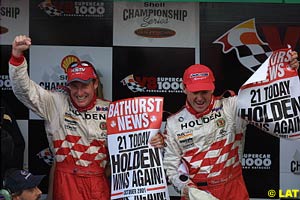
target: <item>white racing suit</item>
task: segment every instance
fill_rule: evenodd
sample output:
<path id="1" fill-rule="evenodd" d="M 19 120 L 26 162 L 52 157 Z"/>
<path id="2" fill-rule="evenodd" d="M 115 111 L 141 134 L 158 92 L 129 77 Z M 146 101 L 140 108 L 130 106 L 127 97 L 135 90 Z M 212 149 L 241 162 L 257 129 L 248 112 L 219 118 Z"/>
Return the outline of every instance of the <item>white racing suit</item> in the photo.
<path id="1" fill-rule="evenodd" d="M 237 116 L 236 107 L 236 96 L 225 98 L 213 97 L 210 109 L 202 116 L 197 116 L 191 106 L 186 106 L 181 110 L 167 119 L 165 132 L 166 136 L 166 145 L 164 155 L 164 166 L 168 179 L 179 193 L 182 189 L 188 184 L 210 193 L 215 197 L 221 200 L 244 200 L 249 199 L 248 193 L 242 175 L 242 170 L 241 161 L 244 145 L 244 137 L 247 123 Z M 182 162 L 186 166 L 188 179 L 184 180 L 182 174 L 177 171 Z"/>
<path id="2" fill-rule="evenodd" d="M 24 57 L 19 58 L 11 57 L 9 65 L 9 72 L 13 90 L 16 97 L 35 113 L 45 120 L 45 128 L 47 133 L 51 133 L 52 142 L 49 146 L 53 147 L 56 164 L 54 179 L 53 199 L 58 200 L 72 200 L 76 199 L 87 200 L 106 200 L 110 199 L 110 189 L 108 181 L 104 174 L 104 171 L 108 161 L 108 150 L 106 144 L 107 139 L 106 126 L 106 119 L 109 102 L 99 99 L 95 99 L 95 104 L 92 104 L 91 108 L 85 111 L 79 112 L 73 105 L 68 94 L 60 92 L 47 91 L 31 80 L 29 78 L 27 71 L 27 63 Z"/>

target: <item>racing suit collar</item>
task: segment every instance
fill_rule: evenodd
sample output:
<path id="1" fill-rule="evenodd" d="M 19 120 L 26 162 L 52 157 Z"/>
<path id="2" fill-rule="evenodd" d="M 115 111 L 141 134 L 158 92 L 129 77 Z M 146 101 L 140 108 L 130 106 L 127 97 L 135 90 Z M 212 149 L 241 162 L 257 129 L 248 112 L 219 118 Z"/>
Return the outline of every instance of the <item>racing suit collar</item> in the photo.
<path id="1" fill-rule="evenodd" d="M 206 110 L 200 113 L 197 113 L 189 103 L 190 102 L 186 101 L 186 109 L 197 118 L 198 118 L 202 117 L 210 112 L 211 112 L 212 109 L 215 101 L 215 97 L 216 96 L 212 95 L 211 101 L 209 105 Z"/>
<path id="2" fill-rule="evenodd" d="M 95 93 L 94 96 L 92 100 L 88 105 L 84 107 L 80 107 L 75 103 L 71 97 L 70 95 L 70 98 L 72 103 L 76 109 L 80 112 L 84 112 L 93 108 L 95 105 L 97 97 Z"/>

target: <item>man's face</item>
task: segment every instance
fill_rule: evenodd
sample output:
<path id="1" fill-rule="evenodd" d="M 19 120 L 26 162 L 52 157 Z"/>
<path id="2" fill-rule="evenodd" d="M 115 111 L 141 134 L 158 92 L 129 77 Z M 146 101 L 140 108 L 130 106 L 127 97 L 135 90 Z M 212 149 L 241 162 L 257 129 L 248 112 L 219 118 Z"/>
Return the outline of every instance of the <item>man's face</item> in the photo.
<path id="1" fill-rule="evenodd" d="M 189 92 L 189 91 L 185 89 L 184 91 L 187 96 L 187 100 L 192 107 L 197 113 L 201 113 L 203 112 L 207 109 L 210 104 L 212 98 L 213 92 L 213 90 L 206 90 L 194 92 Z"/>
<path id="2" fill-rule="evenodd" d="M 90 104 L 95 94 L 95 90 L 97 89 L 98 85 L 98 80 L 94 81 L 92 81 L 87 84 L 77 81 L 69 83 L 70 95 L 75 104 L 79 107 L 85 107 Z"/>
<path id="3" fill-rule="evenodd" d="M 23 190 L 23 192 L 18 196 L 13 197 L 13 200 L 40 200 L 41 198 L 42 193 L 40 189 L 37 187 L 34 188 Z"/>

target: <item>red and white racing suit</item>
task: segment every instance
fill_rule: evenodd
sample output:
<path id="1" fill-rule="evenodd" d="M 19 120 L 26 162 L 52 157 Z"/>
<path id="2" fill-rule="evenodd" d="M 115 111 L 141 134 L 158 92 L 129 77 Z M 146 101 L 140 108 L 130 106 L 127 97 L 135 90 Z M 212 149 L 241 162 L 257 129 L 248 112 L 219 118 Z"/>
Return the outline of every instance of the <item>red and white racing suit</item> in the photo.
<path id="1" fill-rule="evenodd" d="M 221 98 L 213 97 L 210 108 L 206 114 L 197 116 L 192 107 L 187 105 L 181 110 L 167 119 L 165 132 L 166 136 L 166 145 L 164 155 L 164 166 L 168 178 L 177 191 L 181 191 L 187 183 L 197 186 L 198 189 L 207 191 L 220 200 L 244 200 L 249 199 L 248 193 L 242 175 L 242 170 L 241 161 L 244 145 L 244 137 L 247 123 L 237 116 L 236 107 L 236 96 L 225 98 Z M 182 162 L 186 166 L 189 179 L 185 182 L 178 170 Z"/>
<path id="2" fill-rule="evenodd" d="M 13 90 L 16 97 L 30 109 L 44 119 L 46 132 L 53 134 L 47 138 L 52 138 L 52 145 L 55 154 L 56 166 L 54 176 L 53 200 L 73 200 L 77 199 L 86 200 L 106 200 L 110 199 L 110 189 L 108 180 L 105 176 L 104 171 L 108 161 L 108 150 L 106 144 L 107 139 L 106 126 L 106 119 L 108 108 L 110 102 L 95 98 L 95 102 L 87 110 L 79 112 L 72 103 L 68 94 L 60 92 L 54 92 L 46 90 L 31 80 L 29 78 L 27 71 L 27 63 L 24 57 L 19 58 L 11 57 L 9 65 L 9 72 Z"/>

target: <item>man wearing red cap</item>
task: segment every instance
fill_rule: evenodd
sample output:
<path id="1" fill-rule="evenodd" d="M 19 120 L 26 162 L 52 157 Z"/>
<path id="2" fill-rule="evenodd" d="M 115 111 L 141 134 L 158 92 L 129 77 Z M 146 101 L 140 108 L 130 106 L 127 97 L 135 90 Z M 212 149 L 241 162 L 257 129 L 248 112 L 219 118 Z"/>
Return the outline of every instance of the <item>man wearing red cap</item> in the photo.
<path id="1" fill-rule="evenodd" d="M 17 98 L 37 114 L 45 120 L 45 124 L 46 132 L 51 134 L 56 165 L 54 174 L 53 191 L 53 199 L 58 200 L 90 199 L 105 200 L 110 199 L 110 188 L 107 179 L 103 173 L 108 162 L 108 153 L 106 141 L 106 116 L 108 109 L 109 101 L 97 98 L 96 93 L 99 81 L 93 66 L 89 63 L 80 61 L 73 63 L 68 67 L 67 74 L 67 83 L 68 91 L 67 93 L 48 91 L 41 87 L 37 84 L 30 80 L 27 71 L 27 63 L 23 55 L 23 51 L 27 50 L 31 44 L 31 38 L 21 35 L 16 37 L 12 44 L 12 55 L 8 65 L 10 66 L 9 73 L 13 90 Z"/>
<path id="2" fill-rule="evenodd" d="M 110 189 L 107 178 L 104 173 L 109 161 L 107 143 L 106 119 L 108 108 L 110 102 L 99 98 L 96 95 L 99 83 L 98 77 L 92 64 L 88 62 L 77 60 L 69 65 L 67 69 L 67 92 L 48 91 L 41 87 L 30 79 L 27 72 L 27 63 L 22 51 L 28 50 L 31 44 L 31 39 L 23 34 L 15 38 L 12 44 L 12 54 L 9 63 L 9 73 L 13 91 L 17 98 L 33 111 L 45 120 L 46 133 L 51 133 L 52 145 L 56 164 L 54 173 L 53 188 L 53 200 L 73 200 L 77 199 L 84 200 L 106 200 L 110 199 Z M 152 138 L 150 142 L 154 147 L 162 147 L 162 137 L 158 135 Z"/>
<path id="3" fill-rule="evenodd" d="M 247 200 L 249 197 L 242 174 L 242 166 L 240 162 L 244 146 L 244 135 L 246 131 L 247 122 L 238 117 L 236 112 L 237 106 L 236 96 L 232 96 L 227 98 L 213 96 L 215 87 L 214 83 L 215 79 L 212 70 L 206 66 L 200 64 L 196 64 L 187 68 L 184 73 L 183 78 L 184 92 L 187 96 L 185 106 L 178 112 L 167 119 L 165 132 L 166 142 L 164 158 L 164 167 L 169 180 L 177 191 L 181 193 L 182 199 L 189 200 L 199 199 L 242 200 Z M 296 69 L 300 66 L 297 60 L 297 52 L 293 52 L 293 58 L 291 62 L 291 67 Z"/>

